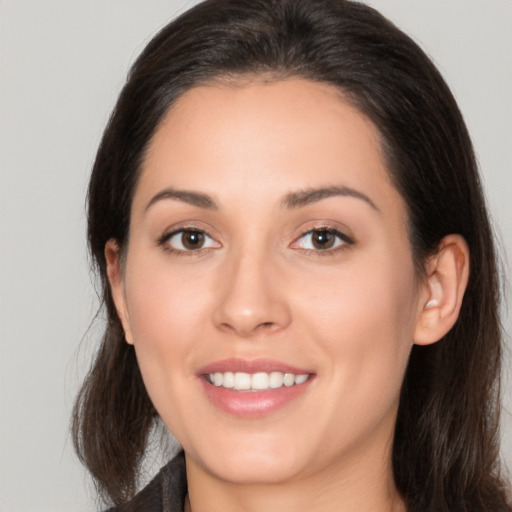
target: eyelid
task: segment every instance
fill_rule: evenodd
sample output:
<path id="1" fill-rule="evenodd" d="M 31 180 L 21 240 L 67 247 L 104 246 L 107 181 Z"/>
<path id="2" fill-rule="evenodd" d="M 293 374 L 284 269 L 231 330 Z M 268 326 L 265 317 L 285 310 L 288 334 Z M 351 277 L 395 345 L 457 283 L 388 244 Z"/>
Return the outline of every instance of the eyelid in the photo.
<path id="1" fill-rule="evenodd" d="M 336 251 L 345 249 L 355 244 L 355 240 L 339 228 L 331 225 L 316 225 L 303 230 L 294 239 L 291 245 L 292 248 L 308 252 L 312 252 L 316 254 L 331 254 Z M 300 240 L 309 235 L 311 235 L 316 232 L 327 232 L 336 236 L 341 242 L 331 248 L 322 249 L 314 248 L 304 248 L 299 245 Z"/>
<path id="2" fill-rule="evenodd" d="M 204 229 L 193 225 L 180 225 L 165 232 L 157 241 L 157 245 L 165 247 L 163 248 L 170 252 L 178 254 L 197 254 L 211 249 L 223 247 L 220 243 Z M 193 232 L 200 233 L 215 244 L 207 247 L 201 247 L 194 250 L 183 248 L 178 248 L 174 247 L 170 244 L 170 240 L 175 236 L 185 232 Z"/>
<path id="3" fill-rule="evenodd" d="M 339 250 L 342 250 L 354 245 L 355 241 L 352 236 L 347 234 L 345 229 L 330 224 L 311 225 L 303 229 L 294 237 L 290 247 L 297 250 L 318 254 L 331 254 Z M 222 244 L 205 229 L 196 225 L 186 224 L 182 224 L 171 228 L 166 231 L 156 241 L 157 245 L 162 246 L 167 251 L 182 255 L 197 255 L 212 249 L 221 248 Z M 168 242 L 175 236 L 186 231 L 201 233 L 209 240 L 209 246 L 192 249 L 174 247 Z M 302 247 L 299 241 L 316 232 L 327 232 L 334 235 L 339 239 L 335 246 L 324 249 Z"/>

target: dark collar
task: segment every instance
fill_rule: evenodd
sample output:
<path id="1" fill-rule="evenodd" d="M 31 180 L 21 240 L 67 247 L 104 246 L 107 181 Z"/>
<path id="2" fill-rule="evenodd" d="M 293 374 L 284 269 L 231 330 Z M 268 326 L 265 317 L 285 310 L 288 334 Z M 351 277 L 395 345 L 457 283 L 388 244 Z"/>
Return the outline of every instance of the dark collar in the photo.
<path id="1" fill-rule="evenodd" d="M 141 490 L 130 502 L 111 509 L 107 512 L 183 512 L 184 508 L 185 498 L 187 494 L 187 485 L 184 452 L 180 451 L 167 465 L 164 466 L 148 485 Z"/>

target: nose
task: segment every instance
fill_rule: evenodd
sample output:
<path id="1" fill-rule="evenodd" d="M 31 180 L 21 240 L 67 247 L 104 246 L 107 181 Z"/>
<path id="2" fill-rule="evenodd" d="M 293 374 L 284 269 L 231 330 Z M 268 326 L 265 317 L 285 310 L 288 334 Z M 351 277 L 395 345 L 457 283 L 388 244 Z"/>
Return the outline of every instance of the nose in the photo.
<path id="1" fill-rule="evenodd" d="M 276 332 L 287 327 L 291 321 L 291 316 L 285 290 L 282 284 L 282 274 L 268 256 L 252 254 L 248 251 L 238 258 L 234 257 L 230 261 L 226 261 L 221 277 L 217 302 L 213 314 L 213 320 L 218 329 L 237 334 L 242 337 L 249 337 L 258 333 L 265 332 L 269 333 Z"/>

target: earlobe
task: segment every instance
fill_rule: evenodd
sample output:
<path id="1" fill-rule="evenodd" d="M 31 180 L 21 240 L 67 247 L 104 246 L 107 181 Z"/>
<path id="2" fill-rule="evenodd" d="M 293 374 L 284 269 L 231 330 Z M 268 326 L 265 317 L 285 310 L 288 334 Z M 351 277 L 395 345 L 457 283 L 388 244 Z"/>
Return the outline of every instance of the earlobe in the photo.
<path id="1" fill-rule="evenodd" d="M 469 249 L 463 237 L 459 235 L 448 235 L 442 240 L 436 253 L 429 261 L 427 265 L 427 278 L 423 286 L 424 292 L 420 300 L 417 321 L 413 340 L 416 345 L 427 345 L 439 341 L 453 326 L 458 318 L 469 275 Z"/>
<path id="2" fill-rule="evenodd" d="M 111 239 L 105 244 L 105 256 L 107 268 L 107 274 L 111 292 L 118 316 L 125 332 L 125 338 L 128 344 L 133 344 L 133 340 L 130 327 L 128 310 L 127 307 L 123 279 L 121 265 L 121 259 L 119 247 L 115 240 Z"/>

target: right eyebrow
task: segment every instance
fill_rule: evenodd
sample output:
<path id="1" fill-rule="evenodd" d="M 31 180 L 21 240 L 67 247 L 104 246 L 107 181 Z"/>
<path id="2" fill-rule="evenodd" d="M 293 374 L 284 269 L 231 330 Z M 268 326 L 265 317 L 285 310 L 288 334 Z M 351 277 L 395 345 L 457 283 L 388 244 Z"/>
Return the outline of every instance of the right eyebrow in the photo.
<path id="1" fill-rule="evenodd" d="M 162 200 L 175 200 L 180 201 L 202 208 L 213 210 L 217 210 L 218 207 L 214 201 L 209 195 L 202 193 L 193 191 L 179 190 L 172 188 L 166 188 L 152 197 L 145 207 L 144 211 L 146 211 L 154 204 Z"/>

